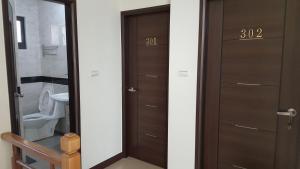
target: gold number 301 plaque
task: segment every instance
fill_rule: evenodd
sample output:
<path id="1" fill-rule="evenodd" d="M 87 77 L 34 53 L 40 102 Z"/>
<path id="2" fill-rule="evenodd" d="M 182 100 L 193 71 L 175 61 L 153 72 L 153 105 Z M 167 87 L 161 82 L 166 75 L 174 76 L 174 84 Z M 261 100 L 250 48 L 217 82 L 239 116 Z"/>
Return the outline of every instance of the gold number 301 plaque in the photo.
<path id="1" fill-rule="evenodd" d="M 249 29 L 242 29 L 240 35 L 240 40 L 258 40 L 263 39 L 263 28 L 260 27 L 256 29 L 251 28 Z"/>
<path id="2" fill-rule="evenodd" d="M 147 38 L 146 39 L 146 44 L 147 48 L 149 46 L 157 46 L 158 45 L 157 41 L 157 37 L 149 37 Z"/>

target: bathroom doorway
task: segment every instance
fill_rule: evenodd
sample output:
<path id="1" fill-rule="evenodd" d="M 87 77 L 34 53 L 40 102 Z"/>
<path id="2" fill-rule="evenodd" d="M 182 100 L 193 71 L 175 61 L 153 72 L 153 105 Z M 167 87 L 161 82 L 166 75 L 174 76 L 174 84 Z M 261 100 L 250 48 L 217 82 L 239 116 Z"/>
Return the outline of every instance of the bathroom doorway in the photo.
<path id="1" fill-rule="evenodd" d="M 17 134 L 30 141 L 40 144 L 56 151 L 60 151 L 60 137 L 69 132 L 80 134 L 79 90 L 77 45 L 76 19 L 75 12 L 76 6 L 75 1 L 53 0 L 2 0 L 4 22 L 5 42 L 10 102 L 12 127 L 12 131 Z M 37 159 L 23 153 L 23 160 L 34 167 L 39 168 L 44 168 L 43 164 Z"/>

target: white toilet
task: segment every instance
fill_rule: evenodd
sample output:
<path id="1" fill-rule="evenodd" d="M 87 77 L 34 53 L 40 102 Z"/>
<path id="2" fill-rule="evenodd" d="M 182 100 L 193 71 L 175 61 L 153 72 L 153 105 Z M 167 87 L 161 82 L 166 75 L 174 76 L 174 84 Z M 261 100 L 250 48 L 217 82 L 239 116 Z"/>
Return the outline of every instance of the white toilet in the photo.
<path id="1" fill-rule="evenodd" d="M 45 85 L 40 95 L 39 102 L 39 112 L 28 115 L 23 116 L 24 131 L 25 139 L 32 141 L 40 140 L 54 135 L 54 131 L 57 124 L 60 118 L 64 118 L 66 113 L 62 113 L 65 111 L 54 111 L 54 101 L 51 97 L 53 94 L 53 87 L 50 85 Z"/>

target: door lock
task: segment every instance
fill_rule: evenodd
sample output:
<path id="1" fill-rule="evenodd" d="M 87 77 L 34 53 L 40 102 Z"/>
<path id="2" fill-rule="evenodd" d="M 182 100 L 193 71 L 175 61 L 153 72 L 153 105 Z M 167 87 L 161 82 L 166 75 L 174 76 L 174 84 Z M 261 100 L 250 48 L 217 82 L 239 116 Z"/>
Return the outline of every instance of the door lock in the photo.
<path id="1" fill-rule="evenodd" d="M 291 108 L 286 112 L 277 112 L 277 115 L 282 116 L 287 116 L 289 117 L 288 128 L 290 131 L 292 128 L 294 118 L 298 115 L 296 114 L 298 114 L 296 110 L 292 108 Z"/>
<path id="2" fill-rule="evenodd" d="M 18 86 L 16 89 L 16 92 L 14 94 L 15 97 L 23 98 L 24 96 L 24 95 L 21 91 L 21 87 Z"/>
<path id="3" fill-rule="evenodd" d="M 16 92 L 15 94 L 14 92 L 15 97 L 23 98 L 24 96 L 24 94 Z"/>
<path id="4" fill-rule="evenodd" d="M 128 90 L 129 92 L 134 93 L 137 91 L 134 87 L 130 87 Z"/>

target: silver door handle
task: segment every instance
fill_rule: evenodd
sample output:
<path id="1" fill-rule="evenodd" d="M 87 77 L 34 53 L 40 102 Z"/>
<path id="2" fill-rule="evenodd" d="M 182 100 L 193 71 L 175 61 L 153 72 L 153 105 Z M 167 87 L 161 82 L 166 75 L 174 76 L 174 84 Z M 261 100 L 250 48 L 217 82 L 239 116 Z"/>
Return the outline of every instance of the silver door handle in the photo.
<path id="1" fill-rule="evenodd" d="M 232 165 L 233 168 L 242 169 L 247 169 L 247 168 L 236 165 Z"/>
<path id="2" fill-rule="evenodd" d="M 250 83 L 243 83 L 240 82 L 236 83 L 237 85 L 244 86 L 262 86 L 262 84 Z"/>
<path id="3" fill-rule="evenodd" d="M 277 112 L 277 115 L 280 116 L 285 116 L 289 117 L 288 125 L 288 129 L 291 130 L 292 128 L 293 123 L 294 119 L 297 115 L 297 111 L 295 109 L 291 108 L 286 112 Z"/>
<path id="4" fill-rule="evenodd" d="M 258 130 L 258 128 L 251 127 L 239 125 L 237 124 L 233 125 L 238 128 L 246 129 L 253 130 Z"/>
<path id="5" fill-rule="evenodd" d="M 158 138 L 158 136 L 148 133 L 144 134 L 149 137 L 156 138 Z"/>
<path id="6" fill-rule="evenodd" d="M 137 91 L 134 87 L 132 87 L 128 89 L 129 92 L 134 93 Z"/>
<path id="7" fill-rule="evenodd" d="M 290 109 L 289 108 L 287 112 L 277 112 L 277 115 L 281 116 L 296 117 L 297 115 L 297 111 L 295 109 L 291 108 Z"/>
<path id="8" fill-rule="evenodd" d="M 147 105 L 149 104 L 145 105 L 146 107 L 151 108 L 158 108 L 158 106 L 154 105 Z"/>

